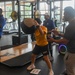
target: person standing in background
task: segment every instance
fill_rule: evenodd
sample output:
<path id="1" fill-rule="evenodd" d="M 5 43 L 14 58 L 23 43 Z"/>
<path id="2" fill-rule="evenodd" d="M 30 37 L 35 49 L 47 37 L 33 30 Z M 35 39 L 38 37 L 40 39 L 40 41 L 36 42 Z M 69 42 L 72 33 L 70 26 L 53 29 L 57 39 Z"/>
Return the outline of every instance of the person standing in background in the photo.
<path id="1" fill-rule="evenodd" d="M 3 12 L 1 8 L 0 9 L 0 39 L 1 39 L 3 31 L 3 28 L 6 23 L 6 21 L 2 14 L 2 12 Z"/>
<path id="2" fill-rule="evenodd" d="M 69 23 L 65 30 L 65 32 L 66 33 L 62 34 L 59 32 L 55 30 L 52 30 L 53 33 L 57 35 L 64 37 L 62 38 L 57 40 L 53 38 L 50 37 L 48 41 L 53 42 L 55 42 L 61 44 L 65 44 L 67 47 L 67 51 L 65 55 L 64 60 L 66 71 L 65 71 L 61 74 L 59 75 L 75 75 L 75 9 L 74 9 L 70 6 L 69 6 L 65 8 L 64 11 L 64 22 L 68 22 Z"/>
<path id="3" fill-rule="evenodd" d="M 47 26 L 48 32 L 48 37 L 51 36 L 51 30 L 54 29 L 55 29 L 55 22 L 54 24 L 53 20 L 50 19 L 50 15 L 47 13 L 46 12 L 44 16 L 45 20 L 44 19 L 43 24 L 46 28 Z M 51 60 L 53 60 L 53 53 L 51 43 L 50 41 L 48 45 L 49 47 L 49 54 L 51 54 L 50 59 Z"/>

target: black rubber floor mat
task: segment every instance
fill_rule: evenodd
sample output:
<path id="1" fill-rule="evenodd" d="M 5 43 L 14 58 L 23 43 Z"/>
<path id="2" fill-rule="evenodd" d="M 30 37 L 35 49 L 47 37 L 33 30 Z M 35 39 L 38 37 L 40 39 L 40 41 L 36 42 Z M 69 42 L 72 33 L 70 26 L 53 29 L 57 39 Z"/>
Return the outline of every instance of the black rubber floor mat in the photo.
<path id="1" fill-rule="evenodd" d="M 12 46 L 14 45 L 5 45 L 7 46 L 2 46 L 0 47 L 0 51 L 10 48 L 14 47 Z"/>
<path id="2" fill-rule="evenodd" d="M 11 67 L 21 67 L 30 62 L 31 58 L 31 56 L 32 52 L 27 52 L 29 53 L 26 53 L 17 57 L 11 59 L 1 63 L 5 64 L 4 65 Z M 43 55 L 39 55 L 39 56 L 36 57 L 38 58 L 43 57 L 41 56 Z"/>

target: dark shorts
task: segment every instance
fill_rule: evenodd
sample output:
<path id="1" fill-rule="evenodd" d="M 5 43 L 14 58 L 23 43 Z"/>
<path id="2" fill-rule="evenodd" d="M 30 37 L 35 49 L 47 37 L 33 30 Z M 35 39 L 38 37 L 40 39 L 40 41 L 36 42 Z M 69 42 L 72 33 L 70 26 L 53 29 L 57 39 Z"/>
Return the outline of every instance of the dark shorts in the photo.
<path id="1" fill-rule="evenodd" d="M 42 53 L 44 55 L 48 55 L 49 54 L 48 49 L 48 45 L 42 46 L 35 45 L 35 46 L 32 52 L 33 54 L 38 55 Z"/>

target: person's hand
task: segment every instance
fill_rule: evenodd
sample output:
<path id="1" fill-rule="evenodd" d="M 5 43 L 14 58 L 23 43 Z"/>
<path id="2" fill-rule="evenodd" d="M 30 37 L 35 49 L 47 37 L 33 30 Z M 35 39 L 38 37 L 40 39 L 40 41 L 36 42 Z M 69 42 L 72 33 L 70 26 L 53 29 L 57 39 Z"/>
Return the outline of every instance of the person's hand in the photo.
<path id="1" fill-rule="evenodd" d="M 35 26 L 41 26 L 39 24 L 35 19 L 34 24 L 35 22 Z"/>
<path id="2" fill-rule="evenodd" d="M 53 29 L 52 31 L 55 35 L 59 35 L 59 32 L 57 30 Z"/>
<path id="3" fill-rule="evenodd" d="M 51 34 L 47 34 L 48 39 L 50 36 L 51 38 Z"/>
<path id="4" fill-rule="evenodd" d="M 52 43 L 53 41 L 54 43 L 54 39 L 50 37 L 48 37 L 48 41 Z"/>

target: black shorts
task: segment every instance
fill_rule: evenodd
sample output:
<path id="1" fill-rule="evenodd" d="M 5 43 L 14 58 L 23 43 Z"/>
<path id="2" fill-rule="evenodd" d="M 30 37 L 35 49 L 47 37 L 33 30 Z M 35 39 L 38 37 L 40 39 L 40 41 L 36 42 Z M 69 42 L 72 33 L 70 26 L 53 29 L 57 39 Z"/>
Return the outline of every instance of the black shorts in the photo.
<path id="1" fill-rule="evenodd" d="M 35 45 L 35 46 L 32 52 L 33 54 L 38 55 L 42 53 L 44 55 L 48 55 L 49 54 L 48 49 L 48 45 L 42 46 Z"/>

